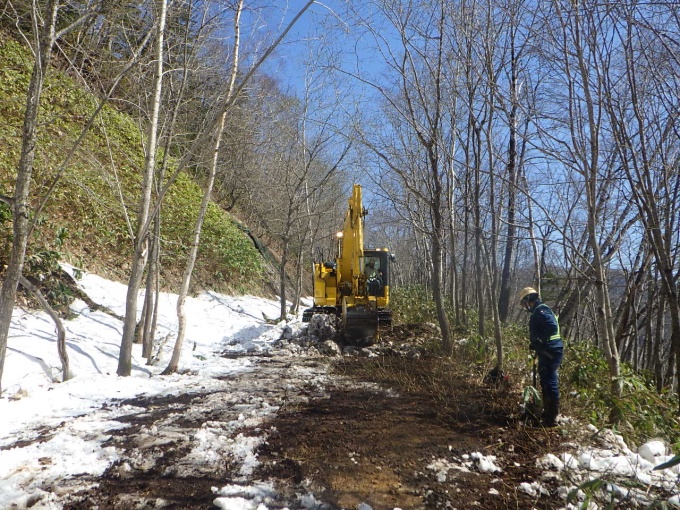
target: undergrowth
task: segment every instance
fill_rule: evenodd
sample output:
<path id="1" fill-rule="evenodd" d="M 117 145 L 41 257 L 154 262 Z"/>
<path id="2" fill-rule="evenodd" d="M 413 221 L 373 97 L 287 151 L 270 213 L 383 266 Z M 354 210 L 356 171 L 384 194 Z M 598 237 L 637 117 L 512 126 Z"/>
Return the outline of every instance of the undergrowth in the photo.
<path id="1" fill-rule="evenodd" d="M 135 119 L 107 105 L 64 172 L 40 217 L 27 250 L 27 276 L 40 277 L 40 270 L 34 265 L 47 257 L 66 261 L 84 269 L 123 281 L 127 279 L 133 244 L 132 240 L 141 184 L 141 173 L 144 163 L 143 139 Z M 48 75 L 41 106 L 39 136 L 32 182 L 31 207 L 34 212 L 46 191 L 58 175 L 58 170 L 96 106 L 97 99 L 64 72 L 53 68 Z M 203 228 L 201 244 L 194 274 L 194 288 L 209 287 L 221 291 L 259 293 L 263 287 L 263 265 L 259 254 L 248 237 L 238 229 L 228 213 L 211 204 Z M 21 127 L 32 63 L 30 54 L 24 46 L 0 33 L 0 179 L 0 194 L 12 195 L 21 146 Z M 162 284 L 169 290 L 176 290 L 192 240 L 192 231 L 203 193 L 200 186 L 183 174 L 173 186 L 162 208 Z M 8 261 L 12 235 L 11 210 L 0 203 L 0 266 Z"/>
<path id="2" fill-rule="evenodd" d="M 653 383 L 652 377 L 645 373 L 636 373 L 625 363 L 621 367 L 622 398 L 616 402 L 612 399 L 609 369 L 603 352 L 589 343 L 573 343 L 567 338 L 565 342 L 565 356 L 560 372 L 561 411 L 584 423 L 590 423 L 599 428 L 613 428 L 631 445 L 640 444 L 652 438 L 661 438 L 680 449 L 680 426 L 676 417 L 677 395 L 666 391 L 659 393 Z M 496 365 L 495 345 L 493 338 L 478 338 L 476 313 L 472 310 L 466 311 L 467 324 L 456 323 L 451 305 L 447 304 L 447 312 L 454 331 L 454 350 L 449 362 L 461 368 L 466 368 L 470 376 L 481 382 L 484 373 Z M 502 327 L 504 360 L 503 368 L 520 401 L 522 391 L 532 384 L 532 360 L 528 347 L 528 322 L 511 322 Z M 395 324 L 437 323 L 434 304 L 424 288 L 416 287 L 392 290 L 392 305 Z M 425 345 L 430 353 L 444 357 L 440 338 L 436 338 Z M 622 410 L 623 419 L 616 425 L 609 424 L 609 412 L 614 404 Z M 492 336 L 493 326 L 488 323 L 486 330 Z"/>

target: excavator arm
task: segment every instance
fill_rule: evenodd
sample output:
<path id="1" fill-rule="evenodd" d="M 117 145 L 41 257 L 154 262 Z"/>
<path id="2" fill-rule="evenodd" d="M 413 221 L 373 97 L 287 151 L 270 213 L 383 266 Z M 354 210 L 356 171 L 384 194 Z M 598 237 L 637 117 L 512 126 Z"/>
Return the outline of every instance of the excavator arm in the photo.
<path id="1" fill-rule="evenodd" d="M 362 191 L 361 186 L 355 184 L 351 196 L 348 201 L 348 209 L 345 215 L 343 230 L 338 234 L 340 238 L 340 251 L 337 260 L 339 279 L 338 286 L 341 290 L 341 295 L 355 297 L 359 295 L 359 280 L 362 275 L 363 251 L 363 221 L 367 213 L 362 204 Z"/>

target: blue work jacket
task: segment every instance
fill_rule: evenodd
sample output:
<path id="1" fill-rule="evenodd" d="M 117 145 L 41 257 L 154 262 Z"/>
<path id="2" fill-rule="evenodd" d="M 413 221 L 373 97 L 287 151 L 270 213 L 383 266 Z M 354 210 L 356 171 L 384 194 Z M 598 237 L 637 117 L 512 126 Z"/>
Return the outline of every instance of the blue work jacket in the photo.
<path id="1" fill-rule="evenodd" d="M 530 343 L 530 350 L 543 351 L 547 349 L 562 348 L 563 344 L 560 334 L 558 319 L 549 307 L 539 299 L 532 309 L 529 323 Z"/>

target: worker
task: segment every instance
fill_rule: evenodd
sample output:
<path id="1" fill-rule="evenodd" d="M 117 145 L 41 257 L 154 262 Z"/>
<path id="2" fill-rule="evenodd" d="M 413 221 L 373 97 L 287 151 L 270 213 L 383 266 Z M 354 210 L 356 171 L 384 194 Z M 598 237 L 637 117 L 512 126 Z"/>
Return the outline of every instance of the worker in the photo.
<path id="1" fill-rule="evenodd" d="M 377 296 L 381 294 L 382 280 L 382 276 L 380 271 L 375 268 L 375 262 L 373 259 L 369 259 L 366 264 L 365 272 L 367 279 L 368 290 L 368 294 L 373 296 Z"/>
<path id="2" fill-rule="evenodd" d="M 552 427 L 556 425 L 556 419 L 559 413 L 559 406 L 560 400 L 558 382 L 558 370 L 562 362 L 564 345 L 560 333 L 558 319 L 550 308 L 542 302 L 538 293 L 533 287 L 526 287 L 519 292 L 519 300 L 522 307 L 531 314 L 529 322 L 530 350 L 534 351 L 538 357 L 538 368 L 543 399 L 542 424 L 547 427 Z"/>
<path id="3" fill-rule="evenodd" d="M 372 259 L 368 259 L 366 263 L 366 266 L 365 273 L 368 279 L 377 277 L 377 272 L 375 268 L 375 261 Z"/>

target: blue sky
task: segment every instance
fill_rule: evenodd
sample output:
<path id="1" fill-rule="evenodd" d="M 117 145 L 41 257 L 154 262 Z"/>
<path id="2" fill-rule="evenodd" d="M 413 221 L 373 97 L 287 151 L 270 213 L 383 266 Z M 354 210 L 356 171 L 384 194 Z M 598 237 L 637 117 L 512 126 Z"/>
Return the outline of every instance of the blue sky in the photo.
<path id="1" fill-rule="evenodd" d="M 292 92 L 299 92 L 304 88 L 305 60 L 316 59 L 318 65 L 325 66 L 329 64 L 333 55 L 341 54 L 339 62 L 343 69 L 356 70 L 357 52 L 360 56 L 363 73 L 374 71 L 380 67 L 380 60 L 365 39 L 361 40 L 360 27 L 350 21 L 346 12 L 346 2 L 342 0 L 328 0 L 313 4 L 297 22 L 266 66 L 266 71 L 280 78 L 283 88 L 290 87 Z M 281 2 L 282 6 L 277 20 L 271 19 L 270 29 L 280 33 L 305 4 L 307 0 L 291 0 L 287 2 Z M 353 88 L 360 89 L 359 82 L 354 80 Z"/>

